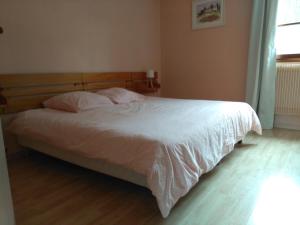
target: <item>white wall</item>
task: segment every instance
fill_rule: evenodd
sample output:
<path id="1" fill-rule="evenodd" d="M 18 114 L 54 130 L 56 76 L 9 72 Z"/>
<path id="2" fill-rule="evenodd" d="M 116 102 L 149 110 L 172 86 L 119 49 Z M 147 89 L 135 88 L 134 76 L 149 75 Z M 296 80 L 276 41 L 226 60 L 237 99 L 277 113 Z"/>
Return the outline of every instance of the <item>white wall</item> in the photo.
<path id="1" fill-rule="evenodd" d="M 62 72 L 127 71 L 143 71 L 150 67 L 160 71 L 160 0 L 154 0 L 38 0 L 0 0 L 0 24 L 4 29 L 4 34 L 0 35 L 0 73 Z"/>

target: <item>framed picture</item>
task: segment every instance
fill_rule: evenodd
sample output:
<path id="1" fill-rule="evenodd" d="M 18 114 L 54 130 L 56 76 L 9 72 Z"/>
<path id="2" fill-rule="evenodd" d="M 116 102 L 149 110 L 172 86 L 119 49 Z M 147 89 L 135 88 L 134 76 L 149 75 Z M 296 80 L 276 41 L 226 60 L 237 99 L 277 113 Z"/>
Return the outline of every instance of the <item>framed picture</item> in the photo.
<path id="1" fill-rule="evenodd" d="M 192 5 L 192 27 L 193 29 L 197 29 L 213 27 L 220 26 L 224 25 L 224 0 L 193 0 Z"/>

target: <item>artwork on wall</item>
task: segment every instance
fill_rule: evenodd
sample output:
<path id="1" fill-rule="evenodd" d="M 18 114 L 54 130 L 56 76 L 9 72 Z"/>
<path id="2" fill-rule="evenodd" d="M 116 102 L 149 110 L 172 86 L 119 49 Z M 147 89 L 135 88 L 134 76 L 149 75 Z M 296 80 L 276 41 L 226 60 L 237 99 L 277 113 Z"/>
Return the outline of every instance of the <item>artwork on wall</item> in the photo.
<path id="1" fill-rule="evenodd" d="M 193 0 L 192 5 L 192 27 L 193 29 L 197 29 L 213 27 L 220 26 L 224 25 L 224 0 Z"/>

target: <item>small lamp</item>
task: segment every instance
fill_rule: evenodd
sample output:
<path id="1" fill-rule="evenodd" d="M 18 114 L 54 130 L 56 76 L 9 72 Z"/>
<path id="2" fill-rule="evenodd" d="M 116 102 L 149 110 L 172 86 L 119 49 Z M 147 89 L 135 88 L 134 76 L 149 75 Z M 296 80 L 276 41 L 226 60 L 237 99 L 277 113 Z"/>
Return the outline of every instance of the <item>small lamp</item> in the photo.
<path id="1" fill-rule="evenodd" d="M 147 72 L 146 76 L 148 80 L 148 86 L 149 88 L 153 88 L 153 80 L 155 77 L 155 71 L 153 69 L 149 69 Z"/>

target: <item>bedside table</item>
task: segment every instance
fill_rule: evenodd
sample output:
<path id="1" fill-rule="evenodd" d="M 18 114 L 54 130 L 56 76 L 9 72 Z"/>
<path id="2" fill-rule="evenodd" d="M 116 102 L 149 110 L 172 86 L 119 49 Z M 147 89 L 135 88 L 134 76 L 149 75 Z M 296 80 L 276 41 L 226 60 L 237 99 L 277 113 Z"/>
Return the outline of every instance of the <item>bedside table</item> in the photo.
<path id="1" fill-rule="evenodd" d="M 147 82 L 140 83 L 137 87 L 138 92 L 143 94 L 146 95 L 152 96 L 156 96 L 160 88 L 160 84 L 155 80 L 153 80 L 153 87 L 149 87 Z"/>

